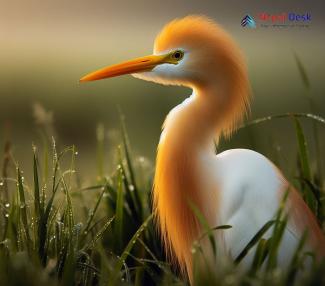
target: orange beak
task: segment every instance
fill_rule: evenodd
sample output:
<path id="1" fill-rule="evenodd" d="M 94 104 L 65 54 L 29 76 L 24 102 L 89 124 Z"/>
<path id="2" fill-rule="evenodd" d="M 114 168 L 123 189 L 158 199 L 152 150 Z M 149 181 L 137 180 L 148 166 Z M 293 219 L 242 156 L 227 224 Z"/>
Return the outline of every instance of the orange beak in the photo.
<path id="1" fill-rule="evenodd" d="M 156 65 L 167 63 L 176 64 L 170 56 L 170 54 L 163 55 L 151 55 L 134 59 L 117 64 L 103 68 L 99 70 L 93 72 L 86 75 L 80 79 L 80 82 L 93 81 L 122 75 L 136 73 L 140 72 L 151 71 Z"/>

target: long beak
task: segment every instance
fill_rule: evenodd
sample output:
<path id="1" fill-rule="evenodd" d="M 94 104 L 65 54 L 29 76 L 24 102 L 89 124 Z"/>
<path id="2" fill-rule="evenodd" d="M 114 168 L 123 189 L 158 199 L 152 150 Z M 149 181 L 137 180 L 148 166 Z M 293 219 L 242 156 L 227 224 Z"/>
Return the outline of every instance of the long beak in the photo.
<path id="1" fill-rule="evenodd" d="M 151 55 L 134 59 L 117 64 L 103 68 L 99 70 L 93 72 L 86 75 L 80 79 L 80 82 L 93 81 L 112 77 L 140 72 L 150 71 L 156 66 L 160 64 L 166 63 L 170 63 L 175 64 L 175 62 L 171 59 L 169 53 L 164 55 Z"/>

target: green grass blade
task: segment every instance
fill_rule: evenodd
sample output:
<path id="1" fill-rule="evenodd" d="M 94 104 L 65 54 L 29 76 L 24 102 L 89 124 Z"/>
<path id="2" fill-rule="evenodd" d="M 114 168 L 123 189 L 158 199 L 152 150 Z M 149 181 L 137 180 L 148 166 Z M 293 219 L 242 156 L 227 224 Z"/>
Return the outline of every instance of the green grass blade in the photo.
<path id="1" fill-rule="evenodd" d="M 252 277 L 262 266 L 269 252 L 269 240 L 262 238 L 261 238 L 258 243 L 254 257 L 251 268 L 249 272 L 249 273 Z"/>
<path id="2" fill-rule="evenodd" d="M 122 136 L 123 145 L 125 153 L 128 169 L 130 176 L 131 181 L 136 188 L 136 184 L 134 171 L 133 166 L 131 160 L 129 148 L 128 137 L 125 125 L 124 117 L 121 114 L 120 118 L 121 122 Z"/>
<path id="3" fill-rule="evenodd" d="M 317 113 L 317 111 L 314 104 L 311 92 L 311 86 L 307 71 L 306 70 L 302 62 L 296 53 L 294 51 L 294 56 L 297 67 L 304 86 L 305 88 L 305 93 L 308 98 L 310 112 L 315 113 Z M 319 134 L 318 129 L 315 123 L 314 121 L 313 124 L 312 128 L 314 140 L 316 157 L 318 179 L 320 180 L 322 186 L 323 182 L 323 167 L 321 159 L 322 158 L 321 151 L 321 147 Z"/>
<path id="4" fill-rule="evenodd" d="M 9 194 L 8 183 L 6 179 L 8 176 L 8 171 L 10 159 L 11 151 L 11 145 L 9 141 L 5 142 L 4 150 L 2 168 L 2 179 L 0 179 L 1 184 L 0 185 L 0 203 L 4 204 L 5 208 L 9 208 L 7 207 L 10 206 L 9 199 Z M 5 240 L 7 234 L 8 226 L 8 220 L 7 216 L 9 212 L 5 210 L 3 215 L 4 217 L 4 221 L 2 225 L 2 230 L 1 228 L 0 233 L 3 241 L 4 240 Z M 0 223 L 2 222 L 0 218 Z"/>
<path id="5" fill-rule="evenodd" d="M 213 231 L 218 230 L 224 230 L 232 228 L 232 226 L 230 225 L 221 225 L 219 226 L 218 226 L 211 228 L 207 231 L 202 234 L 199 238 L 198 241 L 202 240 L 203 239 L 208 235 L 210 235 Z"/>
<path id="6" fill-rule="evenodd" d="M 8 178 L 8 173 L 9 165 L 11 154 L 11 143 L 8 141 L 5 142 L 4 150 L 2 168 L 2 177 L 0 189 L 1 194 L 0 195 L 0 200 L 1 202 L 1 198 L 5 203 L 8 203 L 9 201 L 9 195 L 8 184 L 6 180 L 7 176 Z"/>
<path id="7" fill-rule="evenodd" d="M 272 239 L 270 241 L 270 249 L 269 253 L 267 266 L 267 270 L 273 270 L 277 265 L 277 259 L 281 241 L 283 237 L 286 227 L 288 218 L 286 215 L 282 220 L 277 222 L 274 228 L 275 230 L 272 235 Z"/>
<path id="8" fill-rule="evenodd" d="M 189 205 L 199 222 L 203 228 L 205 232 L 205 235 L 207 235 L 211 245 L 214 256 L 218 255 L 217 254 L 217 248 L 215 239 L 213 234 L 212 227 L 211 229 L 206 219 L 199 209 L 195 204 L 190 201 L 188 201 Z"/>
<path id="9" fill-rule="evenodd" d="M 39 256 L 44 267 L 46 264 L 47 259 L 46 244 L 48 229 L 48 224 L 50 213 L 52 209 L 54 201 L 57 191 L 59 187 L 60 181 L 57 183 L 58 172 L 59 168 L 59 162 L 62 157 L 67 151 L 71 150 L 71 146 L 65 149 L 58 155 L 57 152 L 55 142 L 53 137 L 53 166 L 52 189 L 52 193 L 50 198 L 46 206 L 43 216 L 40 217 L 39 228 L 39 248 L 38 250 Z"/>
<path id="10" fill-rule="evenodd" d="M 40 188 L 38 176 L 38 168 L 36 151 L 36 147 L 33 148 L 34 153 L 33 158 L 33 167 L 34 185 L 34 201 L 35 217 L 38 219 L 43 214 L 43 210 L 41 208 L 41 203 L 40 205 L 41 200 L 40 195 Z"/>
<path id="11" fill-rule="evenodd" d="M 86 187 L 81 188 L 80 190 L 83 191 L 94 190 L 101 189 L 107 186 L 103 184 L 97 184 L 99 185 L 94 185 Z"/>
<path id="12" fill-rule="evenodd" d="M 265 233 L 275 224 L 275 220 L 271 220 L 271 221 L 266 222 L 262 227 L 253 237 L 236 258 L 235 261 L 236 264 L 239 264 L 243 259 L 249 252 L 262 238 Z"/>
<path id="13" fill-rule="evenodd" d="M 128 171 L 130 176 L 130 180 L 131 182 L 130 186 L 132 186 L 136 203 L 137 208 L 139 213 L 141 216 L 139 217 L 142 217 L 142 211 L 143 213 L 142 206 L 141 195 L 139 192 L 139 190 L 136 182 L 134 170 L 131 158 L 128 140 L 124 119 L 122 115 L 120 116 L 121 120 L 122 138 L 125 156 L 127 164 Z"/>
<path id="14" fill-rule="evenodd" d="M 266 266 L 266 271 L 270 271 L 274 269 L 277 265 L 277 262 L 278 252 L 282 238 L 283 237 L 286 226 L 287 225 L 288 215 L 284 213 L 285 211 L 285 207 L 289 194 L 289 190 L 287 190 L 284 195 L 281 201 L 279 209 L 278 209 L 272 234 L 271 238 L 269 240 L 269 253 Z"/>
<path id="15" fill-rule="evenodd" d="M 304 231 L 304 232 L 301 238 L 300 239 L 295 252 L 293 256 L 291 261 L 290 266 L 287 277 L 287 284 L 294 282 L 300 267 L 303 261 L 300 260 L 302 260 L 301 257 L 302 251 L 307 239 L 307 231 Z"/>
<path id="16" fill-rule="evenodd" d="M 313 183 L 313 178 L 312 178 L 309 158 L 307 144 L 303 130 L 301 125 L 298 119 L 294 117 L 294 121 L 298 146 L 299 158 L 300 165 L 303 179 Z M 303 198 L 314 213 L 317 213 L 317 203 L 315 199 L 314 195 L 312 191 L 309 187 L 307 183 L 302 185 Z"/>
<path id="17" fill-rule="evenodd" d="M 117 184 L 117 198 L 115 214 L 116 218 L 114 222 L 114 230 L 116 241 L 116 245 L 118 249 L 120 249 L 122 241 L 123 221 L 124 214 L 123 210 L 124 200 L 124 196 L 122 180 L 123 180 L 122 176 L 123 176 L 121 168 L 120 167 L 118 171 Z"/>
<path id="18" fill-rule="evenodd" d="M 305 88 L 307 89 L 305 90 L 309 90 L 311 85 L 310 86 L 310 81 L 306 70 L 300 59 L 296 53 L 294 51 L 294 56 L 296 64 L 298 68 L 299 73 Z"/>
<path id="19" fill-rule="evenodd" d="M 96 213 L 100 203 L 102 199 L 104 194 L 107 190 L 108 189 L 104 187 L 98 198 L 96 203 L 95 206 L 91 212 L 90 210 L 90 214 L 88 218 L 87 223 L 83 232 L 86 236 L 88 232 L 92 221 Z"/>
<path id="20" fill-rule="evenodd" d="M 304 178 L 312 182 L 311 172 L 310 168 L 307 144 L 302 127 L 298 119 L 295 118 L 294 121 L 296 133 L 297 143 L 298 141 L 299 158 Z"/>
<path id="21" fill-rule="evenodd" d="M 306 185 L 306 186 L 312 194 L 313 196 L 313 207 L 311 208 L 314 212 L 314 213 L 318 220 L 320 225 L 322 225 L 323 220 L 324 222 L 325 215 L 325 211 L 324 213 L 325 208 L 324 203 L 323 192 L 321 188 L 315 184 L 303 178 L 299 178 L 302 182 L 302 183 Z"/>
<path id="22" fill-rule="evenodd" d="M 125 191 L 125 201 L 127 202 L 131 212 L 131 217 L 136 220 L 137 223 L 140 224 L 139 221 L 141 222 L 142 218 L 139 207 L 139 203 L 135 196 L 134 187 L 132 184 L 129 184 L 125 170 L 122 164 L 122 159 L 120 159 L 120 164 L 122 173 L 123 183 Z M 132 186 L 132 189 L 129 187 Z"/>
<path id="23" fill-rule="evenodd" d="M 149 255 L 153 258 L 153 263 L 154 263 L 161 268 L 163 268 L 164 267 L 163 262 L 158 260 L 156 256 L 145 243 L 142 239 L 139 238 L 137 239 L 144 248 Z"/>
<path id="24" fill-rule="evenodd" d="M 23 228 L 26 236 L 27 241 L 26 241 L 28 249 L 30 248 L 30 239 L 29 228 L 28 219 L 26 201 L 25 199 L 24 188 L 20 169 L 18 168 L 17 167 L 18 184 L 19 196 L 19 200 L 20 206 L 19 204 L 20 209 L 21 219 L 23 224 Z"/>
<path id="25" fill-rule="evenodd" d="M 129 242 L 119 258 L 118 261 L 115 266 L 114 269 L 113 273 L 114 277 L 110 280 L 108 285 L 116 285 L 116 280 L 122 268 L 125 261 L 132 249 L 135 243 L 140 236 L 141 234 L 146 228 L 149 222 L 152 218 L 152 215 L 149 215 L 145 221 L 144 221 L 140 227 L 135 233 Z"/>
<path id="26" fill-rule="evenodd" d="M 315 122 L 325 125 L 325 119 L 321 116 L 309 113 L 293 113 L 291 112 L 287 113 L 268 116 L 256 119 L 255 119 L 244 124 L 237 129 L 242 129 L 246 128 L 250 126 L 257 125 L 266 122 L 276 119 L 286 119 L 299 118 L 310 119 Z"/>
<path id="27" fill-rule="evenodd" d="M 111 224 L 115 218 L 116 217 L 111 217 L 113 218 L 108 219 L 101 229 L 97 232 L 92 240 L 83 247 L 83 250 L 86 251 L 91 249 L 94 248 L 98 240 L 103 236 L 105 232 Z"/>

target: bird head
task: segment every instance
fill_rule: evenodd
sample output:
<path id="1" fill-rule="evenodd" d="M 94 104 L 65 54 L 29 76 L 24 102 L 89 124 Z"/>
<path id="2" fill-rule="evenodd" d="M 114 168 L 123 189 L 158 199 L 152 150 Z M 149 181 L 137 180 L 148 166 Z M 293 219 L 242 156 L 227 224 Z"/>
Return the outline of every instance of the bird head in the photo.
<path id="1" fill-rule="evenodd" d="M 192 16 L 194 15 L 174 20 L 167 24 L 158 35 L 155 40 L 153 54 L 148 56 L 138 58 L 127 61 L 100 69 L 85 76 L 80 79 L 81 82 L 90 81 L 113 77 L 128 74 L 141 79 L 169 85 L 180 85 L 192 87 L 196 87 L 222 83 L 229 78 L 229 74 L 237 74 L 241 76 L 245 73 L 245 69 L 239 48 L 225 31 L 213 21 L 204 16 Z"/>

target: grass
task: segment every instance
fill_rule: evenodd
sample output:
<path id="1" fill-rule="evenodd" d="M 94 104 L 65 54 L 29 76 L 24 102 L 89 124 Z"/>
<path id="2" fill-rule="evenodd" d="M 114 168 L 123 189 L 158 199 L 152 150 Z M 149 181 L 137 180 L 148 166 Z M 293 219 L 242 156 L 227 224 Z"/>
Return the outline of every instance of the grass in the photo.
<path id="1" fill-rule="evenodd" d="M 180 285 L 188 285 L 188 281 L 183 280 L 177 270 L 167 261 L 154 225 L 151 212 L 151 175 L 144 180 L 139 180 L 140 168 L 136 168 L 130 149 L 123 116 L 121 122 L 121 144 L 117 151 L 118 163 L 113 173 L 107 176 L 104 169 L 105 131 L 101 124 L 97 130 L 97 176 L 93 178 L 80 178 L 75 166 L 76 157 L 78 153 L 74 145 L 59 151 L 54 139 L 49 139 L 51 127 L 44 125 L 42 132 L 43 144 L 41 153 L 35 145 L 32 149 L 31 158 L 32 178 L 25 178 L 23 171 L 15 160 L 9 141 L 5 145 L 0 184 L 0 276 L 1 285 Z M 252 239 L 235 259 L 213 269 L 208 269 L 204 272 L 194 266 L 194 285 L 291 285 L 295 284 L 312 285 L 324 285 L 325 260 L 317 263 L 312 259 L 313 253 L 304 253 L 303 248 L 307 233 L 302 236 L 288 268 L 283 270 L 277 266 L 278 250 L 287 221 L 287 216 L 283 210 L 286 200 L 286 195 L 280 208 L 274 218 L 268 222 L 256 233 L 252 233 Z M 297 161 L 295 185 L 317 218 L 320 225 L 324 225 L 324 184 L 320 158 L 321 154 L 319 142 L 312 147 L 316 150 L 316 169 L 311 167 L 310 148 L 301 123 L 302 120 L 311 120 L 313 124 L 313 135 L 315 140 L 319 140 L 319 127 L 324 128 L 325 120 L 311 113 L 288 113 L 254 120 L 242 127 L 243 133 L 254 125 L 262 125 L 265 121 L 284 120 L 292 121 L 297 143 Z M 190 205 L 205 229 L 204 234 L 193 245 L 192 251 L 194 259 L 202 259 L 201 240 L 208 237 L 215 255 L 218 250 L 212 235 L 217 231 L 227 231 L 231 226 L 216 226 L 212 229 L 208 228 L 203 217 L 195 206 Z M 251 252 L 254 247 L 256 251 L 250 269 L 244 273 L 238 270 L 244 257 Z M 307 92 L 310 88 L 310 82 L 302 64 L 296 55 L 297 65 Z M 311 268 L 307 271 L 302 271 L 306 259 L 311 260 Z M 268 231 L 272 232 L 271 238 L 265 239 L 264 234 Z M 311 96 L 307 97 L 313 107 Z M 82 181 L 93 182 L 87 185 Z"/>
<path id="2" fill-rule="evenodd" d="M 166 260 L 154 227 L 151 214 L 150 185 L 139 187 L 136 180 L 138 171 L 134 168 L 124 124 L 122 122 L 122 144 L 118 149 L 118 166 L 111 176 L 104 176 L 102 151 L 98 151 L 98 176 L 92 180 L 95 184 L 81 188 L 75 165 L 76 149 L 73 145 L 58 152 L 53 138 L 51 154 L 43 154 L 42 159 L 35 145 L 32 153 L 33 183 L 27 185 L 23 173 L 10 152 L 10 148 L 6 146 L 2 173 L 7 175 L 1 179 L 1 207 L 0 278 L 4 285 L 172 285 L 186 285 L 177 272 Z M 258 233 L 252 235 L 252 239 L 235 260 L 219 273 L 196 273 L 197 285 L 220 285 L 235 284 L 260 284 L 264 283 L 284 285 L 293 281 L 304 260 L 309 254 L 302 253 L 305 236 L 302 237 L 289 269 L 285 272 L 277 268 L 277 254 L 279 245 L 287 219 L 281 208 L 274 220 L 268 221 Z M 299 181 L 301 185 L 300 189 L 303 197 L 319 219 L 321 225 L 324 221 L 323 206 L 324 194 L 315 183 L 310 165 L 306 140 L 299 119 L 302 115 L 288 114 L 287 118 L 293 121 L 297 137 Z M 239 275 L 237 269 L 240 262 L 251 250 L 255 245 L 257 250 L 250 270 L 244 275 Z M 313 269 L 304 276 L 304 283 L 311 284 L 321 279 L 325 266 L 324 264 L 314 264 Z M 215 231 L 225 231 L 232 226 L 217 226 L 213 229 L 207 229 L 203 236 L 208 236 L 214 250 L 217 251 L 211 234 Z M 9 161 L 15 163 L 16 178 L 9 178 Z M 193 246 L 193 255 L 200 255 L 200 245 L 198 240 Z M 204 218 L 194 206 L 191 207 L 206 229 Z M 266 240 L 262 237 L 273 226 L 272 237 Z M 98 136 L 98 150 L 104 149 L 102 136 Z M 323 120 L 307 115 L 303 116 L 317 120 L 323 125 Z M 256 121 L 260 125 L 266 119 Z M 48 165 L 48 158 L 52 158 L 52 163 Z M 45 168 L 53 171 L 40 171 Z"/>

